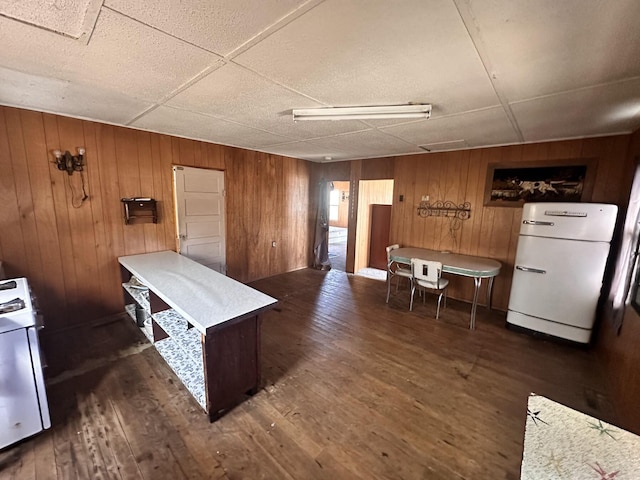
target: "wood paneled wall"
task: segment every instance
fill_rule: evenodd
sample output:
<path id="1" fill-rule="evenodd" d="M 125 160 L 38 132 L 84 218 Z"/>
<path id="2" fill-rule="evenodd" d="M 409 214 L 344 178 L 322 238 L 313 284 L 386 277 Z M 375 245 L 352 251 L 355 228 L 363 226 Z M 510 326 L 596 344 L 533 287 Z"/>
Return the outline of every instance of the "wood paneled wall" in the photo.
<path id="1" fill-rule="evenodd" d="M 591 201 L 624 205 L 628 196 L 627 180 L 630 173 L 627 159 L 630 135 L 607 137 L 437 153 L 351 162 L 351 176 L 356 179 L 369 178 L 386 178 L 389 161 L 393 162 L 394 189 L 390 242 L 493 258 L 502 262 L 503 268 L 494 285 L 493 304 L 498 309 L 507 310 L 514 261 L 522 209 L 510 207 L 485 207 L 483 203 L 487 168 L 489 163 L 521 162 L 578 158 L 597 158 L 597 172 Z M 449 219 L 436 217 L 420 218 L 416 209 L 423 195 L 428 195 L 431 201 L 446 200 L 458 203 L 471 202 L 471 218 L 460 223 L 460 228 L 452 230 Z M 460 277 L 451 277 L 449 294 L 455 298 L 471 301 L 473 293 L 473 282 Z M 324 164 L 322 174 L 327 178 L 333 178 L 332 164 Z M 338 165 L 335 175 L 344 175 L 344 165 Z M 486 298 L 482 290 L 481 299 Z"/>
<path id="2" fill-rule="evenodd" d="M 612 390 L 612 396 L 618 415 L 621 420 L 621 427 L 640 435 L 640 375 L 640 315 L 629 305 L 625 311 L 623 324 L 619 334 L 612 328 L 611 324 L 605 321 L 600 326 L 600 330 L 598 346 Z M 636 131 L 632 138 L 628 161 L 630 170 L 634 168 L 640 153 L 640 131 Z M 632 180 L 629 174 L 628 183 Z"/>
<path id="3" fill-rule="evenodd" d="M 498 259 L 503 265 L 501 273 L 495 280 L 493 302 L 495 307 L 503 310 L 507 309 L 522 212 L 521 208 L 483 206 L 487 165 L 496 162 L 519 162 L 579 158 L 596 158 L 598 162 L 594 190 L 590 201 L 622 205 L 626 200 L 624 186 L 629 174 L 626 163 L 630 136 L 626 135 L 600 138 L 544 143 L 402 157 L 396 159 L 394 201 L 392 219 L 391 242 Z M 460 204 L 464 202 L 471 202 L 471 218 L 462 222 L 458 230 L 453 229 L 449 219 L 440 217 L 420 218 L 415 210 L 423 195 L 429 195 L 430 201 L 447 200 Z M 450 296 L 471 301 L 473 286 L 467 279 L 451 277 Z M 404 195 L 404 202 L 398 202 L 399 195 Z"/>
<path id="4" fill-rule="evenodd" d="M 172 176 L 172 165 L 179 165 L 226 170 L 227 262 L 229 276 L 245 282 L 308 266 L 311 225 L 310 206 L 311 164 L 305 161 L 25 110 L 0 106 L 0 258 L 8 276 L 25 276 L 29 278 L 44 314 L 48 333 L 121 311 L 122 301 L 117 256 L 170 249 L 176 250 Z M 158 223 L 124 225 L 121 197 L 150 196 L 158 201 L 160 219 Z M 70 176 L 56 169 L 51 151 L 55 149 L 69 150 L 73 155 L 77 146 L 86 147 L 85 188 L 89 198 L 76 209 L 81 197 L 81 175 L 77 172 Z"/>
<path id="5" fill-rule="evenodd" d="M 611 396 L 619 419 L 619 426 L 640 435 L 640 410 L 638 406 L 640 402 L 640 350 L 638 346 L 640 339 L 640 317 L 630 305 L 626 310 L 619 337 L 607 322 L 603 322 L 600 329 L 599 344 L 601 355 L 603 359 L 603 365 L 612 390 Z"/>
<path id="6" fill-rule="evenodd" d="M 311 244 L 313 236 L 314 215 L 310 215 L 310 166 L 309 162 L 257 152 L 221 146 L 225 151 L 227 202 L 227 253 L 228 275 L 243 282 L 250 281 L 309 266 L 312 258 Z M 271 246 L 273 241 L 277 242 L 275 248 Z"/>

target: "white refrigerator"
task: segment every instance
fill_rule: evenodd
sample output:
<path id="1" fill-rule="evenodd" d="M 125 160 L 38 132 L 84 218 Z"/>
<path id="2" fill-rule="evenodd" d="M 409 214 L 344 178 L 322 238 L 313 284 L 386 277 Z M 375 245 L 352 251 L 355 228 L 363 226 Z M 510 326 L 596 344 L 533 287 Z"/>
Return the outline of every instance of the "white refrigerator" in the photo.
<path id="1" fill-rule="evenodd" d="M 616 222 L 617 206 L 605 204 L 573 203 L 530 203 L 524 204 L 506 323 L 580 343 L 589 343 L 594 322 L 612 237 Z"/>

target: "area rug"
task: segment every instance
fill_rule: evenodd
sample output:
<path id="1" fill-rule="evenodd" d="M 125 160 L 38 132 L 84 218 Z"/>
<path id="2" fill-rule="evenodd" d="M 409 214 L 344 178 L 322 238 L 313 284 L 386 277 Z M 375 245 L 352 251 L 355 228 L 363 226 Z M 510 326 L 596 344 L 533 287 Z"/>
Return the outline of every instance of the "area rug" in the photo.
<path id="1" fill-rule="evenodd" d="M 521 475 L 522 480 L 566 479 L 587 480 L 640 480 L 640 437 L 595 418 L 579 412 L 541 396 L 530 394 L 528 405 Z"/>

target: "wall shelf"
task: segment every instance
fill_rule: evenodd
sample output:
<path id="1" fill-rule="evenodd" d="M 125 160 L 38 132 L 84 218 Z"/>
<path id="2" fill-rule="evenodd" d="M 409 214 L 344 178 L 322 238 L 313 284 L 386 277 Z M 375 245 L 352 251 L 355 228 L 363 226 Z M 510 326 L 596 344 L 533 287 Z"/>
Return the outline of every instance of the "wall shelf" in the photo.
<path id="1" fill-rule="evenodd" d="M 149 198 L 122 198 L 121 201 L 123 203 L 124 213 L 124 220 L 125 224 L 129 224 L 134 220 L 140 220 L 146 222 L 150 221 L 154 223 L 158 221 L 156 200 Z"/>
<path id="2" fill-rule="evenodd" d="M 433 203 L 429 203 L 425 201 L 422 201 L 417 208 L 418 215 L 422 217 L 427 217 L 431 216 L 442 217 L 456 218 L 461 220 L 465 220 L 470 218 L 471 205 L 468 201 L 458 205 L 450 201 L 437 201 Z"/>

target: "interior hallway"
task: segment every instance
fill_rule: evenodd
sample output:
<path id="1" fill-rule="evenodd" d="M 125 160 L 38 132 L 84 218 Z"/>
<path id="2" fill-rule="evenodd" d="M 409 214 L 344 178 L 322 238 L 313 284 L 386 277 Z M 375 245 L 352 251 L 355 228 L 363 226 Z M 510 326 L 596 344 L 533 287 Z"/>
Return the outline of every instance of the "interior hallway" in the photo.
<path id="1" fill-rule="evenodd" d="M 329 235 L 329 255 L 332 267 L 332 269 L 344 272 L 346 269 L 346 255 L 347 233 L 347 228 L 345 228 L 330 226 Z M 356 275 L 378 280 L 386 280 L 386 271 L 368 267 L 367 267 L 357 270 Z"/>
<path id="2" fill-rule="evenodd" d="M 344 272 L 346 269 L 346 255 L 347 237 L 348 229 L 340 227 L 330 226 L 329 229 L 329 256 L 331 263 L 331 269 L 338 270 Z"/>

